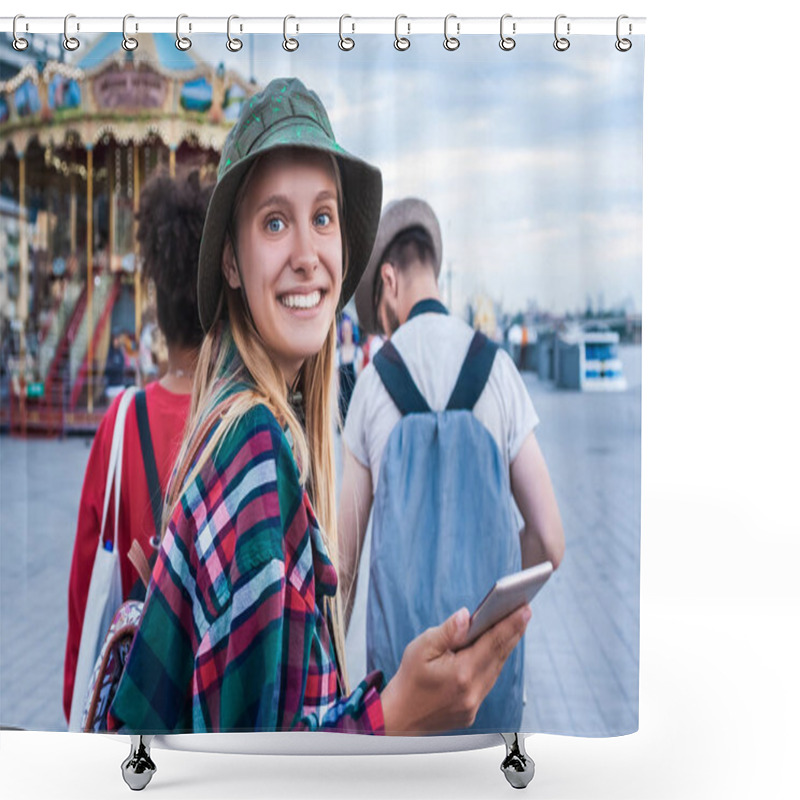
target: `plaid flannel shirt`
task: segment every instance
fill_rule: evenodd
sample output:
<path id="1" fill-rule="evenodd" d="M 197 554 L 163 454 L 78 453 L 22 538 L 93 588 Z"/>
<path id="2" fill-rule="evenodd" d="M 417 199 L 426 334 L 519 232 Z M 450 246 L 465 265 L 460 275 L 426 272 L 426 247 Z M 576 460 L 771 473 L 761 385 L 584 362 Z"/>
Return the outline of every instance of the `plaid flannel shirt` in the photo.
<path id="1" fill-rule="evenodd" d="M 187 486 L 170 521 L 152 575 L 141 623 L 109 714 L 109 729 L 132 733 L 317 730 L 378 734 L 384 732 L 380 694 L 383 680 L 380 672 L 371 673 L 347 698 L 340 693 L 335 651 L 323 608 L 337 590 L 337 578 L 308 497 L 301 485 L 291 448 L 274 415 L 261 404 L 248 411 L 218 447 L 194 481 Z"/>

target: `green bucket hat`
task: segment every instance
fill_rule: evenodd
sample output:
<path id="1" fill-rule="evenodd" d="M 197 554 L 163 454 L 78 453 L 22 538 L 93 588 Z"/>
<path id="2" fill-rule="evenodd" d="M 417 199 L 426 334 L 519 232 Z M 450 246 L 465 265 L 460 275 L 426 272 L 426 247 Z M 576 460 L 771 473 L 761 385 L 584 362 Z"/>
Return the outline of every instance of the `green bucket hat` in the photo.
<path id="1" fill-rule="evenodd" d="M 368 263 L 379 223 L 382 194 L 382 181 L 379 169 L 348 153 L 336 142 L 326 111 L 318 96 L 296 78 L 272 80 L 267 87 L 244 103 L 239 119 L 229 133 L 223 147 L 218 170 L 218 180 L 208 207 L 201 240 L 198 271 L 198 309 L 203 330 L 208 331 L 214 322 L 222 287 L 222 253 L 237 190 L 248 169 L 257 158 L 275 148 L 300 147 L 329 153 L 336 158 L 341 174 L 343 216 L 348 255 L 348 271 L 344 277 L 339 307 L 343 307 L 353 294 Z"/>

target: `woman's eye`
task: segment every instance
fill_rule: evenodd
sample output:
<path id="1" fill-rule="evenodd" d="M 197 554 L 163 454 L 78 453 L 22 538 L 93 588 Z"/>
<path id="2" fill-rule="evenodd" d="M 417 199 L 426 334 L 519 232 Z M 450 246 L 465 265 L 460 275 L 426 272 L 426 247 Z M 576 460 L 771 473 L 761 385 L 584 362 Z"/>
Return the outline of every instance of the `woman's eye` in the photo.
<path id="1" fill-rule="evenodd" d="M 322 212 L 316 216 L 315 224 L 321 227 L 329 225 L 331 221 L 331 215 L 326 212 Z"/>
<path id="2" fill-rule="evenodd" d="M 267 221 L 266 227 L 269 231 L 273 233 L 279 233 L 283 229 L 284 225 L 283 221 L 277 218 L 272 218 Z"/>

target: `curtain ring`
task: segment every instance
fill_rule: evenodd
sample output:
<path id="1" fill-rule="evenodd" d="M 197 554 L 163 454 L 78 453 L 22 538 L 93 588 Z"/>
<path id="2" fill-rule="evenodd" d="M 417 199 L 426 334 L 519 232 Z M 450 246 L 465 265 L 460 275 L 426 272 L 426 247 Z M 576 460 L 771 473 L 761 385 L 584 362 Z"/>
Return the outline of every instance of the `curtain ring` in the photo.
<path id="1" fill-rule="evenodd" d="M 408 38 L 399 36 L 399 21 L 402 19 L 407 19 L 407 16 L 400 14 L 395 19 L 395 38 L 394 47 L 399 51 L 405 51 L 410 47 L 411 43 Z M 410 25 L 408 25 L 408 31 L 410 34 Z"/>
<path id="2" fill-rule="evenodd" d="M 68 23 L 70 19 L 73 19 L 77 16 L 74 14 L 67 14 L 64 19 L 64 33 L 63 46 L 66 50 L 71 51 L 77 50 L 80 45 L 79 40 L 75 37 L 70 37 L 68 31 Z"/>
<path id="3" fill-rule="evenodd" d="M 231 52 L 237 52 L 241 50 L 243 46 L 242 40 L 231 36 L 231 22 L 235 19 L 239 19 L 239 17 L 235 15 L 228 16 L 227 25 L 227 38 L 226 47 Z"/>
<path id="4" fill-rule="evenodd" d="M 621 38 L 620 33 L 621 26 L 620 24 L 623 19 L 629 19 L 628 15 L 621 15 L 617 18 L 616 25 L 616 37 L 615 48 L 621 52 L 626 52 L 630 50 L 632 46 L 631 40 L 627 38 Z M 632 34 L 632 26 L 629 22 L 628 27 L 628 34 Z"/>
<path id="5" fill-rule="evenodd" d="M 458 49 L 460 45 L 460 40 L 455 36 L 449 36 L 448 31 L 448 22 L 452 19 L 457 19 L 456 14 L 449 14 L 445 16 L 444 25 L 444 40 L 443 45 L 445 49 L 452 52 Z M 456 27 L 456 34 L 460 33 L 460 22 L 457 22 Z"/>
<path id="6" fill-rule="evenodd" d="M 178 50 L 182 51 L 186 51 L 190 49 L 192 45 L 192 41 L 187 37 L 181 36 L 180 31 L 180 23 L 182 19 L 188 18 L 188 14 L 179 14 L 176 19 L 176 36 L 175 45 Z M 190 26 L 190 32 L 191 30 L 191 24 Z"/>
<path id="7" fill-rule="evenodd" d="M 555 40 L 553 45 L 556 50 L 563 52 L 570 48 L 570 40 L 559 36 L 558 27 L 559 20 L 567 18 L 568 15 L 560 14 L 555 17 L 554 28 L 554 32 Z M 571 25 L 568 21 L 567 26 L 567 34 L 569 34 Z"/>
<path id="8" fill-rule="evenodd" d="M 127 20 L 135 18 L 131 13 L 124 16 L 122 26 L 122 32 L 123 36 L 122 45 L 123 49 L 129 52 L 135 50 L 138 46 L 138 41 L 136 38 L 128 36 L 127 31 Z"/>
<path id="9" fill-rule="evenodd" d="M 14 15 L 12 28 L 13 34 L 13 41 L 12 45 L 15 50 L 20 51 L 26 50 L 29 44 L 27 39 L 18 36 L 17 31 L 17 24 L 18 20 L 27 18 L 23 15 L 20 14 L 15 16 Z"/>
<path id="10" fill-rule="evenodd" d="M 343 24 L 345 19 L 352 19 L 351 15 L 345 14 L 340 17 L 339 24 L 339 40 L 338 45 L 341 50 L 345 51 L 349 51 L 353 49 L 355 45 L 354 39 L 348 37 L 344 37 L 343 32 Z M 354 33 L 355 26 L 351 23 L 352 31 Z"/>
<path id="11" fill-rule="evenodd" d="M 288 14 L 284 19 L 283 32 L 284 40 L 282 44 L 283 48 L 288 52 L 295 52 L 299 47 L 299 41 L 295 38 L 288 37 L 288 32 L 287 34 L 289 20 L 293 20 L 297 17 Z"/>
<path id="12" fill-rule="evenodd" d="M 502 50 L 507 51 L 513 50 L 516 45 L 515 39 L 510 36 L 505 36 L 504 29 L 505 20 L 513 18 L 511 14 L 503 14 L 500 20 L 500 40 L 499 45 Z M 515 32 L 515 23 L 512 23 L 512 32 Z"/>

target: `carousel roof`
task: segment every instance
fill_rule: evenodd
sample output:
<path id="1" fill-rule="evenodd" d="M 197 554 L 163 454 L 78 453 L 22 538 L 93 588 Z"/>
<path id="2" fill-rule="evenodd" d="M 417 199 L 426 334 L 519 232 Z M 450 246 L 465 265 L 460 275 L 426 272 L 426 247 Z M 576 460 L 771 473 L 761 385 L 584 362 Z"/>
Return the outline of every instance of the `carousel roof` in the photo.
<path id="1" fill-rule="evenodd" d="M 144 61 L 165 71 L 190 71 L 207 64 L 190 50 L 182 51 L 175 46 L 175 37 L 167 33 L 137 33 L 136 36 L 139 46 L 129 53 L 122 49 L 120 33 L 116 32 L 103 34 L 90 44 L 85 51 L 77 50 L 71 64 L 76 67 L 87 71 L 94 70 L 105 62 L 115 60 L 122 56 L 129 56 L 131 60 Z"/>
<path id="2" fill-rule="evenodd" d="M 89 42 L 68 61 L 50 60 L 43 67 L 30 62 L 13 77 L 0 83 L 0 132 L 18 154 L 24 153 L 33 137 L 57 147 L 78 141 L 90 148 L 109 133 L 119 142 L 143 143 L 155 135 L 174 150 L 184 141 L 193 141 L 204 147 L 220 150 L 228 131 L 237 117 L 241 104 L 255 89 L 234 72 L 217 69 L 192 52 L 177 50 L 173 35 L 165 33 L 137 33 L 138 47 L 130 52 L 122 49 L 120 33 L 106 33 Z"/>

